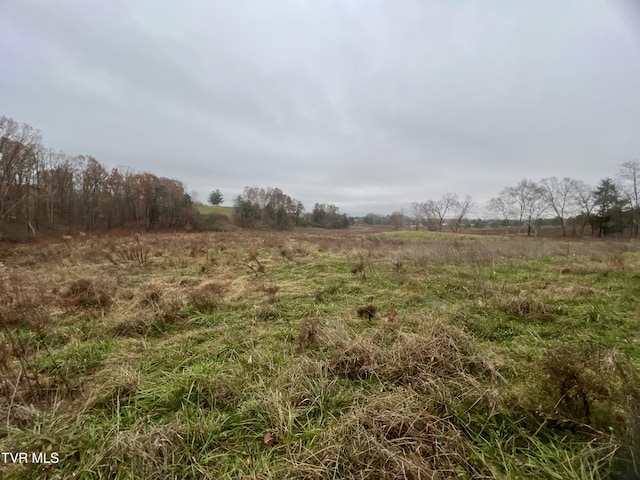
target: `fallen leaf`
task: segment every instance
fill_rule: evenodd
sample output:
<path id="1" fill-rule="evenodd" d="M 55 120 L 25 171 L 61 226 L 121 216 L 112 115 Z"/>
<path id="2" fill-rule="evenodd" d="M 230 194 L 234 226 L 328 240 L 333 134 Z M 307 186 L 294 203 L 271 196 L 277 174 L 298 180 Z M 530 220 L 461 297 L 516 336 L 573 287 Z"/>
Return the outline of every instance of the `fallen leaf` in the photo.
<path id="1" fill-rule="evenodd" d="M 264 434 L 263 438 L 263 442 L 264 444 L 269 446 L 273 445 L 277 443 L 277 439 L 275 435 L 270 432 L 268 432 Z"/>

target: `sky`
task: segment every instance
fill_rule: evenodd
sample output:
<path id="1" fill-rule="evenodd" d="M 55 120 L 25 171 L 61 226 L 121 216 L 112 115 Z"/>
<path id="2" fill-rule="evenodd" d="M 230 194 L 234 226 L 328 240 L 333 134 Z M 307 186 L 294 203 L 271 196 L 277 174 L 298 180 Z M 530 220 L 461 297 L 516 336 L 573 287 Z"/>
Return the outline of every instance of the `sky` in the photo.
<path id="1" fill-rule="evenodd" d="M 386 214 L 447 194 L 470 195 L 477 204 L 471 216 L 482 216 L 485 202 L 522 178 L 575 177 L 595 186 L 601 178 L 615 176 L 619 163 L 640 158 L 640 6 L 635 0 L 474 0 L 271 0 L 182 0 L 0 0 L 0 113 L 41 130 L 45 146 L 74 155 L 92 155 L 109 168 L 121 165 L 180 180 L 204 202 L 213 189 L 220 188 L 228 206 L 245 186 L 276 187 L 304 203 L 308 212 L 317 203 L 333 203 L 349 215 Z"/>

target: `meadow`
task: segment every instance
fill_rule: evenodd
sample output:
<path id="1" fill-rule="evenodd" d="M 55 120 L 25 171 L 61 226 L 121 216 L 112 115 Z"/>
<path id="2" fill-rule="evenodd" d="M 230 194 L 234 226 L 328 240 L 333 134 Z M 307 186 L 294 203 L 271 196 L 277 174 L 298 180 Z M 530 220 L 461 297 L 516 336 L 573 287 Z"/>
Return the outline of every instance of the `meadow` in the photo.
<path id="1" fill-rule="evenodd" d="M 58 463 L 0 463 L 3 478 L 172 479 L 228 478 L 239 479 L 369 479 L 514 478 L 579 479 L 640 478 L 640 244 L 634 240 L 550 239 L 350 228 L 347 232 L 309 229 L 283 233 L 242 231 L 226 233 L 82 236 L 27 245 L 3 245 L 0 256 L 0 451 L 56 454 Z"/>
<path id="2" fill-rule="evenodd" d="M 200 214 L 207 215 L 215 214 L 218 215 L 223 215 L 231 220 L 233 219 L 234 209 L 233 207 L 223 206 L 198 205 L 197 209 Z"/>

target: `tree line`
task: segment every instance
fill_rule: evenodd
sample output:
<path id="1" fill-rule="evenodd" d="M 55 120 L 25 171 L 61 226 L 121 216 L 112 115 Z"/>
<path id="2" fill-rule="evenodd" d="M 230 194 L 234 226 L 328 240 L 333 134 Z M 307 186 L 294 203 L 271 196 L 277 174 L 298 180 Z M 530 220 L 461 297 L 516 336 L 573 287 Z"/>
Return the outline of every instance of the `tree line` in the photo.
<path id="1" fill-rule="evenodd" d="M 488 212 L 499 217 L 506 233 L 515 226 L 519 235 L 525 228 L 527 235 L 535 235 L 543 219 L 553 219 L 561 227 L 563 236 L 589 233 L 594 236 L 602 237 L 607 235 L 628 233 L 633 236 L 639 236 L 640 216 L 639 185 L 640 161 L 635 160 L 621 163 L 615 178 L 603 178 L 595 188 L 578 179 L 549 177 L 537 181 L 522 179 L 516 185 L 504 187 L 498 196 L 491 198 L 486 206 Z M 469 196 L 460 200 L 457 194 L 447 193 L 438 200 L 430 200 L 421 203 L 415 202 L 410 206 L 409 217 L 417 229 L 421 226 L 434 230 L 442 231 L 445 226 L 456 232 L 475 205 Z M 390 218 L 397 217 L 397 211 Z"/>
<path id="2" fill-rule="evenodd" d="M 75 230 L 92 230 L 131 227 L 146 229 L 182 227 L 193 224 L 196 214 L 191 197 L 186 193 L 184 184 L 177 180 L 158 176 L 147 172 L 137 172 L 127 167 L 108 169 L 91 155 L 72 155 L 46 148 L 43 144 L 40 132 L 27 124 L 18 122 L 5 116 L 0 116 L 0 235 L 8 239 L 22 239 L 40 234 L 52 234 Z"/>
<path id="3" fill-rule="evenodd" d="M 338 207 L 332 204 L 315 204 L 312 212 L 305 214 L 305 208 L 301 201 L 292 198 L 278 188 L 271 188 L 245 187 L 243 193 L 237 196 L 234 201 L 234 217 L 236 224 L 242 228 L 256 229 L 292 230 L 295 226 L 313 226 L 323 228 L 347 228 L 350 223 L 346 214 L 341 214 Z"/>
<path id="4" fill-rule="evenodd" d="M 29 125 L 0 115 L 0 238 L 21 239 L 28 235 L 51 234 L 74 230 L 109 230 L 116 227 L 152 230 L 158 228 L 179 228 L 197 226 L 200 217 L 192 199 L 180 181 L 122 167 L 109 170 L 91 155 L 71 155 L 43 147 L 41 133 Z M 526 228 L 527 235 L 533 235 L 543 218 L 555 217 L 564 235 L 585 234 L 587 227 L 592 235 L 602 236 L 627 232 L 639 237 L 640 209 L 638 186 L 639 160 L 621 163 L 615 178 L 603 178 L 595 188 L 578 179 L 549 177 L 536 181 L 523 179 L 513 186 L 506 187 L 487 203 L 487 210 L 498 217 L 507 232 L 514 225 L 519 233 Z M 234 221 L 240 228 L 289 230 L 297 226 L 314 226 L 324 228 L 347 228 L 354 221 L 332 204 L 316 203 L 312 211 L 305 214 L 304 205 L 278 188 L 245 187 L 244 191 L 234 199 Z M 439 199 L 412 203 L 408 215 L 417 229 L 421 226 L 440 231 L 447 228 L 457 232 L 475 205 L 470 196 L 461 197 L 448 192 Z M 388 223 L 397 229 L 401 227 L 407 217 L 403 212 L 394 212 L 387 217 L 370 214 L 364 217 L 363 223 Z M 209 197 L 209 202 L 217 206 L 224 199 L 217 189 Z"/>
<path id="5" fill-rule="evenodd" d="M 525 227 L 527 235 L 535 234 L 537 225 L 543 216 L 553 217 L 561 227 L 563 236 L 580 234 L 584 235 L 588 228 L 590 235 L 601 237 L 608 235 L 628 233 L 632 236 L 639 236 L 640 208 L 638 185 L 638 175 L 640 171 L 640 162 L 636 160 L 621 163 L 615 178 L 603 178 L 595 188 L 580 180 L 565 177 L 561 179 L 554 177 L 544 178 L 537 182 L 525 178 L 514 186 L 506 187 L 499 194 L 488 202 L 487 209 L 500 217 L 506 229 L 514 222 L 519 232 Z"/>
<path id="6" fill-rule="evenodd" d="M 454 232 L 457 232 L 461 225 L 463 220 L 471 210 L 474 204 L 470 196 L 465 196 L 463 200 L 459 199 L 457 194 L 447 193 L 438 200 L 430 200 L 420 203 L 416 202 L 411 205 L 411 214 L 415 221 L 415 226 L 424 225 L 434 230 L 442 231 L 446 222 Z"/>

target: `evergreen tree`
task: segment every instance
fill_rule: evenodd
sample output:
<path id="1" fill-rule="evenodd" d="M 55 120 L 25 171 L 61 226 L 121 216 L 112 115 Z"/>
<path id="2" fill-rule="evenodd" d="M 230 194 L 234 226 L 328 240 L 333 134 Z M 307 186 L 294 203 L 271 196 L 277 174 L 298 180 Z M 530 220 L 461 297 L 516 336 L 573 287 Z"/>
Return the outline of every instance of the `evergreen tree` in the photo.
<path id="1" fill-rule="evenodd" d="M 622 199 L 614 182 L 611 178 L 605 178 L 600 181 L 600 183 L 594 192 L 595 200 L 595 214 L 592 218 L 592 226 L 594 233 L 597 229 L 598 237 L 605 236 L 614 233 L 619 233 L 623 231 L 624 227 L 624 209 L 626 201 Z"/>

